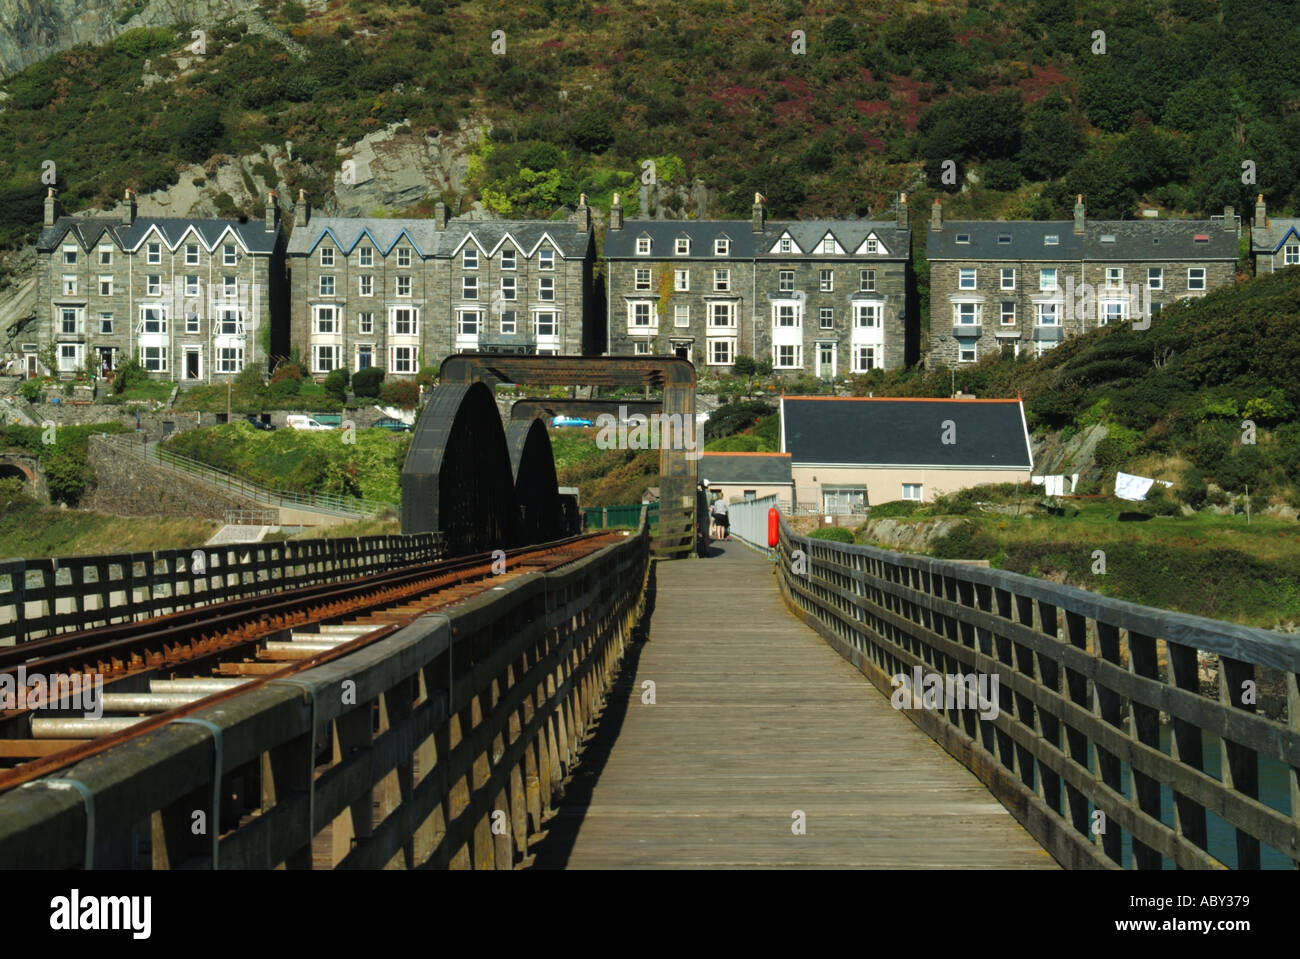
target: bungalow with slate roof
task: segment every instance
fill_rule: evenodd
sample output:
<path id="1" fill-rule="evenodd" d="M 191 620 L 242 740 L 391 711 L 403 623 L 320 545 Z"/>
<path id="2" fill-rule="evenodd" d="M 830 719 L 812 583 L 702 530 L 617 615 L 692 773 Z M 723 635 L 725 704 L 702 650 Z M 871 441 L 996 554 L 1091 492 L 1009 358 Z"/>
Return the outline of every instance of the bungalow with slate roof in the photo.
<path id="1" fill-rule="evenodd" d="M 853 398 L 782 396 L 781 403 L 781 451 L 791 454 L 791 475 L 802 506 L 824 513 L 845 513 L 896 500 L 931 502 L 937 496 L 984 484 L 1029 482 L 1033 455 L 1020 399 Z"/>
<path id="2" fill-rule="evenodd" d="M 1223 216 L 1202 220 L 1156 220 L 1088 221 L 1081 195 L 1076 202 L 1073 221 L 945 221 L 937 197 L 932 208 L 926 250 L 931 269 L 931 310 L 927 367 L 968 365 L 999 350 L 1017 355 L 1031 349 L 1036 357 L 1066 339 L 1114 322 L 1139 320 L 1184 297 L 1199 297 L 1234 280 L 1240 219 L 1227 207 Z"/>
<path id="3" fill-rule="evenodd" d="M 767 221 L 762 198 L 756 194 L 751 220 L 625 220 L 616 195 L 605 240 L 608 314 L 606 340 L 611 355 L 672 354 L 717 371 L 730 371 L 738 354 L 770 359 L 775 369 L 825 378 L 879 368 L 901 368 L 915 362 L 918 326 L 907 304 L 911 239 L 905 196 L 900 196 L 895 220 Z"/>
<path id="4" fill-rule="evenodd" d="M 1252 226 L 1252 253 L 1254 261 L 1254 271 L 1257 276 L 1275 272 L 1286 267 L 1300 265 L 1300 218 L 1268 218 L 1263 198 L 1261 193 L 1257 198 Z"/>
<path id="5" fill-rule="evenodd" d="M 296 223 L 287 249 L 292 297 L 291 339 L 312 374 L 320 377 L 339 367 L 355 372 L 375 365 L 398 377 L 413 377 L 422 366 L 437 365 L 448 355 L 468 351 L 579 355 L 596 351 L 589 337 L 596 330 L 588 318 L 595 249 L 590 211 L 584 196 L 575 216 L 566 221 L 448 219 L 446 207 L 438 202 L 434 218 L 408 219 L 316 217 L 300 192 Z"/>
<path id="6" fill-rule="evenodd" d="M 90 355 L 101 375 L 110 375 L 127 357 L 137 357 L 154 378 L 194 384 L 229 378 L 251 363 L 266 364 L 263 328 L 280 326 L 287 314 L 284 262 L 285 239 L 274 194 L 269 194 L 264 221 L 138 217 L 134 193 L 128 189 L 119 216 L 62 216 L 52 188 L 45 201 L 44 226 L 36 245 L 41 265 L 38 281 L 38 308 L 47 327 L 43 340 L 56 346 L 58 375 L 68 378 L 85 369 Z M 35 362 L 28 360 L 28 373 L 34 373 Z"/>
<path id="7" fill-rule="evenodd" d="M 728 502 L 753 500 L 773 495 L 777 496 L 779 508 L 788 512 L 795 500 L 790 453 L 732 452 L 703 452 L 698 467 L 698 474 L 702 481 L 707 480 L 711 491 L 721 492 Z"/>

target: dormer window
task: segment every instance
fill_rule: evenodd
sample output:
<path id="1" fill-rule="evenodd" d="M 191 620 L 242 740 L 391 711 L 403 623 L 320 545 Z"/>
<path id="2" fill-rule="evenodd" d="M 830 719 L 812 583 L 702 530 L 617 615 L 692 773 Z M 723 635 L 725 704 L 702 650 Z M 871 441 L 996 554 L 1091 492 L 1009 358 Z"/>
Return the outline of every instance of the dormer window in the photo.
<path id="1" fill-rule="evenodd" d="M 63 263 L 66 265 L 75 265 L 77 262 L 77 247 L 74 245 L 63 246 Z"/>
<path id="2" fill-rule="evenodd" d="M 358 252 L 359 262 L 359 266 L 364 267 L 369 267 L 373 266 L 373 248 L 368 246 L 358 248 Z"/>
<path id="3" fill-rule="evenodd" d="M 675 253 L 678 255 L 688 255 L 690 251 L 690 242 L 689 238 L 677 238 L 675 242 Z"/>
<path id="4" fill-rule="evenodd" d="M 538 251 L 539 262 L 538 266 L 540 270 L 553 270 L 555 267 L 555 254 L 554 250 L 545 249 Z"/>
<path id="5" fill-rule="evenodd" d="M 323 267 L 333 267 L 335 264 L 334 249 L 330 247 L 322 247 L 320 250 L 320 265 Z"/>
<path id="6" fill-rule="evenodd" d="M 825 237 L 822 242 L 822 248 L 821 252 L 824 254 L 833 254 L 835 251 L 835 243 L 834 239 L 830 237 Z"/>
<path id="7" fill-rule="evenodd" d="M 877 254 L 879 251 L 879 243 L 878 239 L 874 237 L 867 238 L 865 250 L 869 254 Z"/>
<path id="8" fill-rule="evenodd" d="M 779 242 L 779 251 L 782 253 L 788 253 L 792 251 L 792 240 L 788 237 L 782 237 Z"/>
<path id="9" fill-rule="evenodd" d="M 152 265 L 161 264 L 161 244 L 156 242 L 150 242 L 146 248 L 146 259 L 147 263 Z"/>
<path id="10" fill-rule="evenodd" d="M 101 246 L 98 251 L 99 253 L 99 264 L 102 266 L 112 265 L 113 249 L 111 246 Z"/>
<path id="11" fill-rule="evenodd" d="M 399 248 L 397 251 L 397 267 L 402 268 L 409 268 L 411 265 L 411 250 L 408 248 Z"/>
<path id="12" fill-rule="evenodd" d="M 1059 245 L 1059 235 L 1046 235 L 1044 238 L 1044 245 L 1048 246 L 1055 245 Z"/>
<path id="13" fill-rule="evenodd" d="M 468 270 L 474 270 L 478 269 L 478 249 L 471 247 L 465 247 L 462 253 L 462 268 Z"/>
<path id="14" fill-rule="evenodd" d="M 955 243 L 960 244 L 970 244 L 970 235 L 967 233 L 960 233 L 955 235 Z"/>
<path id="15" fill-rule="evenodd" d="M 187 244 L 185 251 L 185 261 L 186 265 L 199 265 L 199 248 L 198 244 Z"/>
<path id="16" fill-rule="evenodd" d="M 516 251 L 512 249 L 502 249 L 500 256 L 501 260 L 500 267 L 503 270 L 516 270 Z"/>
<path id="17" fill-rule="evenodd" d="M 1011 236 L 1008 234 L 999 234 L 997 238 L 997 243 L 1001 245 L 1009 245 L 1011 242 Z"/>
<path id="18" fill-rule="evenodd" d="M 724 238 L 715 239 L 714 246 L 714 255 L 721 256 L 729 255 L 729 240 Z"/>
<path id="19" fill-rule="evenodd" d="M 636 251 L 637 255 L 649 255 L 651 248 L 651 240 L 647 237 L 639 237 L 636 241 Z"/>
<path id="20" fill-rule="evenodd" d="M 237 259 L 236 247 L 235 244 L 229 243 L 223 246 L 223 265 L 230 266 L 236 265 Z"/>

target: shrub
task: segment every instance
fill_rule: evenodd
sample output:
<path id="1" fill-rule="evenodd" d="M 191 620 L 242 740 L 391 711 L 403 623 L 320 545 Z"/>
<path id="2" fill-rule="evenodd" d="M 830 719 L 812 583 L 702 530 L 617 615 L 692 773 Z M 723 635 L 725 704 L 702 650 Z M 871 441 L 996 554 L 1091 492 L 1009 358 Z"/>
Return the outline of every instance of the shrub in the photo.
<path id="1" fill-rule="evenodd" d="M 24 398 L 30 403 L 36 403 L 39 399 L 43 390 L 42 381 L 36 378 L 30 378 L 22 381 L 19 387 L 19 391 Z"/>
<path id="2" fill-rule="evenodd" d="M 418 405 L 420 391 L 417 384 L 408 380 L 387 381 L 380 387 L 379 396 L 382 403 L 408 410 L 413 409 Z"/>
<path id="3" fill-rule="evenodd" d="M 385 372 L 382 368 L 368 367 L 357 372 L 352 378 L 352 386 L 354 394 L 359 398 L 366 397 L 379 397 L 384 379 Z"/>
<path id="4" fill-rule="evenodd" d="M 122 363 L 115 372 L 113 383 L 114 393 L 121 394 L 135 386 L 147 382 L 149 378 L 147 372 L 137 359 L 131 358 Z"/>
<path id="5" fill-rule="evenodd" d="M 1198 510 L 1204 506 L 1208 495 L 1208 488 L 1202 471 L 1195 467 L 1191 467 L 1183 475 L 1176 493 L 1177 498 L 1192 508 Z"/>
<path id="6" fill-rule="evenodd" d="M 934 542 L 931 553 L 936 558 L 953 559 L 987 558 L 997 551 L 998 544 L 974 522 L 964 521 Z"/>
<path id="7" fill-rule="evenodd" d="M 342 403 L 346 398 L 348 385 L 348 372 L 343 369 L 334 369 L 324 378 L 323 387 L 326 392 Z"/>
<path id="8" fill-rule="evenodd" d="M 828 526 L 816 529 L 809 533 L 809 538 L 833 541 L 850 544 L 854 542 L 854 535 L 849 529 L 837 526 Z"/>
<path id="9" fill-rule="evenodd" d="M 417 385 L 430 389 L 437 385 L 439 373 L 439 366 L 425 366 L 420 369 L 416 377 L 415 381 Z"/>
<path id="10" fill-rule="evenodd" d="M 1177 516 L 1182 514 L 1177 502 L 1168 495 L 1167 488 L 1159 483 L 1155 483 L 1147 494 L 1146 501 L 1146 511 L 1155 516 Z"/>

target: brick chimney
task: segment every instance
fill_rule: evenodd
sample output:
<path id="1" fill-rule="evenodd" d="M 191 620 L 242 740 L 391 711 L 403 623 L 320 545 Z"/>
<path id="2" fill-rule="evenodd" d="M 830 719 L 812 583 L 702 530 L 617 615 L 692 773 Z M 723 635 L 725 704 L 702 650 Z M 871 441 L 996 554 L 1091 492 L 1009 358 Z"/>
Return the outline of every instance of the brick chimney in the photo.
<path id="1" fill-rule="evenodd" d="M 449 221 L 447 207 L 442 201 L 438 201 L 435 206 L 435 211 L 434 218 L 436 231 L 441 232 L 445 231 Z"/>
<path id="2" fill-rule="evenodd" d="M 1266 229 L 1267 224 L 1266 209 L 1266 205 L 1263 199 L 1262 194 L 1258 194 L 1254 210 L 1254 214 L 1253 229 L 1258 230 Z"/>
<path id="3" fill-rule="evenodd" d="M 280 211 L 278 204 L 277 195 L 275 191 L 268 191 L 265 214 L 265 230 L 269 233 L 276 233 L 280 224 Z"/>
<path id="4" fill-rule="evenodd" d="M 575 216 L 578 232 L 583 233 L 591 232 L 591 212 L 587 202 L 587 196 L 583 192 L 580 196 L 580 200 Z"/>
<path id="5" fill-rule="evenodd" d="M 898 197 L 897 206 L 897 226 L 901 229 L 909 229 L 910 225 L 910 219 L 909 210 L 907 204 L 907 197 L 906 193 L 900 193 Z"/>
<path id="6" fill-rule="evenodd" d="M 131 189 L 127 188 L 124 193 L 124 204 L 121 215 L 122 226 L 127 227 L 132 226 L 137 214 L 137 205 L 135 195 Z"/>
<path id="7" fill-rule="evenodd" d="M 308 226 L 311 215 L 311 207 L 303 189 L 300 189 L 294 211 L 295 215 L 295 228 Z"/>
<path id="8" fill-rule="evenodd" d="M 754 198 L 754 202 L 752 210 L 752 231 L 755 233 L 762 233 L 765 229 L 765 212 L 764 199 L 761 194 L 756 192 Z"/>
<path id="9" fill-rule="evenodd" d="M 44 227 L 53 227 L 61 214 L 60 204 L 56 198 L 55 188 L 49 187 L 47 193 L 44 203 Z"/>
<path id="10" fill-rule="evenodd" d="M 620 197 L 618 193 L 614 193 L 612 199 L 608 228 L 611 230 L 621 230 L 623 227 L 623 210 L 621 206 Z"/>
<path id="11" fill-rule="evenodd" d="M 1225 205 L 1224 210 L 1224 231 L 1235 231 L 1236 227 L 1234 206 L 1230 205 Z"/>
<path id="12" fill-rule="evenodd" d="M 931 231 L 942 231 L 943 225 L 941 203 L 939 198 L 935 197 L 931 208 L 930 227 Z"/>
<path id="13" fill-rule="evenodd" d="M 1078 235 L 1083 235 L 1086 231 L 1086 224 L 1085 209 L 1082 194 L 1078 194 L 1076 198 L 1076 203 L 1074 207 L 1074 225 L 1073 232 Z"/>

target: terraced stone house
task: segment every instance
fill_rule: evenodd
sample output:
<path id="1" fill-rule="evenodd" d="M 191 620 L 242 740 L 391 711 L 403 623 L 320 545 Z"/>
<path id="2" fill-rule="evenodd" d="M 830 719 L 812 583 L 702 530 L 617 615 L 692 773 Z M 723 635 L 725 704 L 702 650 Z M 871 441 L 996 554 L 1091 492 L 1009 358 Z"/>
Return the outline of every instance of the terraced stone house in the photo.
<path id="1" fill-rule="evenodd" d="M 448 355 L 464 351 L 499 351 L 544 354 L 580 354 L 590 350 L 588 317 L 595 250 L 590 211 L 584 198 L 574 217 L 565 221 L 449 219 L 445 206 L 438 203 L 434 218 L 404 219 L 316 217 L 301 194 L 288 252 L 292 309 L 290 339 L 313 375 L 320 377 L 339 367 L 353 372 L 375 365 L 398 377 L 412 377 L 424 366 L 439 364 Z"/>
<path id="2" fill-rule="evenodd" d="M 607 345 L 611 355 L 675 354 L 705 368 L 729 372 L 738 354 L 771 359 L 774 369 L 831 378 L 837 375 L 900 367 L 915 361 L 917 324 L 907 302 L 911 238 L 905 197 L 900 196 L 894 220 L 767 221 L 762 198 L 756 195 L 751 220 L 626 220 L 616 195 L 603 249 L 607 267 Z"/>
<path id="3" fill-rule="evenodd" d="M 41 266 L 38 276 L 38 303 L 43 327 L 42 342 L 55 346 L 58 375 L 67 379 L 86 369 L 89 357 L 100 375 L 110 375 L 127 358 L 136 356 L 152 377 L 192 384 L 225 380 L 252 363 L 265 363 L 269 326 L 288 313 L 283 275 L 285 242 L 274 194 L 269 195 L 265 221 L 138 217 L 134 193 L 128 189 L 120 214 L 112 217 L 62 216 L 52 189 L 45 200 L 44 227 L 36 243 Z M 36 343 L 24 344 L 27 375 L 36 375 L 38 364 Z"/>
<path id="4" fill-rule="evenodd" d="M 1288 267 L 1300 265 L 1300 218 L 1269 218 L 1262 194 L 1257 196 L 1251 233 L 1255 275 L 1266 275 Z"/>
<path id="5" fill-rule="evenodd" d="M 1076 202 L 1073 221 L 944 221 L 938 198 L 932 207 L 926 253 L 930 263 L 931 307 L 927 367 L 968 365 L 995 351 L 1032 351 L 1036 357 L 1067 339 L 1114 322 L 1132 321 L 1139 328 L 1151 314 L 1180 299 L 1201 296 L 1234 280 L 1240 224 L 1231 207 L 1207 220 L 1156 219 L 1088 221 L 1082 195 Z"/>

